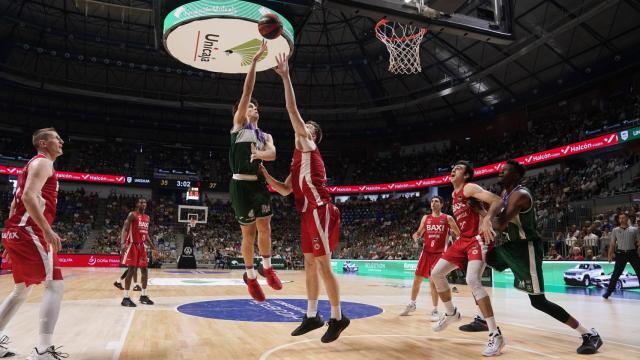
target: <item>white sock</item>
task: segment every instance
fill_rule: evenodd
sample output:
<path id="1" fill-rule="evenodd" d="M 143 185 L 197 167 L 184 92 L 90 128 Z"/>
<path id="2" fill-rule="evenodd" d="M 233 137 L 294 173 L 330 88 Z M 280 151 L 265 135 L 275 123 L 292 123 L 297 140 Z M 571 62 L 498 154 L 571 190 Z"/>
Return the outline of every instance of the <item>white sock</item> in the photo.
<path id="1" fill-rule="evenodd" d="M 147 289 L 144 289 L 143 287 L 142 292 L 142 296 L 146 296 L 147 294 Z"/>
<path id="2" fill-rule="evenodd" d="M 490 333 L 497 331 L 497 327 L 496 322 L 494 317 L 492 316 L 493 317 L 488 317 L 485 319 L 487 323 L 488 327 Z"/>
<path id="3" fill-rule="evenodd" d="M 46 349 L 52 345 L 52 338 L 53 334 L 39 334 L 39 343 L 37 347 L 38 352 L 42 353 L 46 351 Z"/>
<path id="4" fill-rule="evenodd" d="M 116 283 L 121 284 L 122 282 L 122 281 L 119 277 L 116 281 Z"/>
<path id="5" fill-rule="evenodd" d="M 438 310 L 437 306 L 434 306 L 432 310 L 432 312 L 438 312 Z"/>
<path id="6" fill-rule="evenodd" d="M 249 268 L 246 268 L 247 277 L 250 279 L 256 279 L 257 277 L 256 273 L 253 267 Z"/>
<path id="7" fill-rule="evenodd" d="M 307 316 L 308 318 L 312 318 L 316 316 L 317 314 L 317 309 L 318 301 L 317 299 L 315 300 L 308 300 L 307 312 Z"/>
<path id="8" fill-rule="evenodd" d="M 452 315 L 455 313 L 455 309 L 452 303 L 452 301 L 447 301 L 449 302 L 443 302 L 444 307 L 445 306 L 447 316 L 448 315 Z"/>
<path id="9" fill-rule="evenodd" d="M 581 325 L 580 324 L 573 330 L 575 330 L 581 335 L 588 333 L 590 333 L 592 332 Z"/>
<path id="10" fill-rule="evenodd" d="M 262 257 L 262 265 L 264 269 L 267 269 L 272 267 L 271 262 L 271 257 Z"/>
<path id="11" fill-rule="evenodd" d="M 129 290 L 124 290 L 124 298 L 128 298 L 130 297 L 129 294 Z"/>
<path id="12" fill-rule="evenodd" d="M 52 345 L 52 338 L 58 317 L 64 290 L 64 285 L 62 280 L 49 280 L 45 282 L 45 288 L 40 308 L 39 321 L 39 351 L 42 352 L 48 347 Z"/>
<path id="13" fill-rule="evenodd" d="M 331 306 L 331 317 L 332 319 L 341 320 L 342 316 L 341 312 L 341 308 L 339 304 L 338 306 Z"/>

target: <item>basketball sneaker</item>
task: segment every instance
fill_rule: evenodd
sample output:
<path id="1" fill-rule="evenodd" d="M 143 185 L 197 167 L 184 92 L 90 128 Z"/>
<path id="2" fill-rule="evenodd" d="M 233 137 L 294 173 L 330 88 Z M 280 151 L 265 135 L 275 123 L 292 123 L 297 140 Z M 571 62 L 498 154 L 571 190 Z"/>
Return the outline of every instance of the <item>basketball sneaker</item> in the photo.
<path id="1" fill-rule="evenodd" d="M 68 358 L 69 355 L 65 353 L 59 351 L 60 347 L 56 348 L 54 346 L 50 346 L 43 352 L 39 352 L 36 347 L 27 358 L 27 360 L 58 360 Z"/>
<path id="2" fill-rule="evenodd" d="M 136 284 L 133 288 L 132 290 L 135 291 L 142 291 L 142 289 L 140 285 Z"/>
<path id="3" fill-rule="evenodd" d="M 154 302 L 146 295 L 142 295 L 139 300 L 139 301 L 141 304 L 150 305 L 154 305 Z"/>
<path id="4" fill-rule="evenodd" d="M 323 327 L 325 324 L 322 318 L 318 312 L 315 317 L 310 318 L 305 314 L 303 318 L 302 322 L 291 334 L 291 336 L 298 336 L 302 335 L 319 328 Z"/>
<path id="5" fill-rule="evenodd" d="M 128 297 L 124 297 L 121 303 L 122 306 L 127 307 L 134 307 L 138 306 Z"/>
<path id="6" fill-rule="evenodd" d="M 249 279 L 246 272 L 243 275 L 243 279 L 245 283 L 246 284 L 247 284 L 248 291 L 251 297 L 255 300 L 259 302 L 261 302 L 265 301 L 265 296 L 263 291 L 257 279 Z"/>
<path id="7" fill-rule="evenodd" d="M 432 328 L 433 331 L 438 332 L 445 330 L 447 326 L 451 323 L 459 321 L 461 319 L 461 315 L 457 309 L 456 307 L 454 310 L 454 314 L 450 315 L 445 312 L 440 318 L 438 321 Z"/>
<path id="8" fill-rule="evenodd" d="M 416 311 L 416 306 L 415 302 L 410 302 L 400 314 L 400 316 L 407 316 L 411 313 Z"/>
<path id="9" fill-rule="evenodd" d="M 113 286 L 114 286 L 120 290 L 124 290 L 123 286 L 122 286 L 121 282 L 115 281 L 114 280 Z"/>
<path id="10" fill-rule="evenodd" d="M 602 346 L 603 342 L 600 336 L 596 330 L 592 328 L 591 333 L 583 334 L 582 337 L 583 342 L 581 346 L 577 350 L 577 354 L 592 354 L 596 353 L 598 349 Z"/>
<path id="11" fill-rule="evenodd" d="M 282 288 L 282 284 L 280 280 L 277 276 L 275 270 L 271 267 L 272 268 L 267 268 L 265 269 L 262 265 L 259 265 L 257 270 L 260 275 L 266 278 L 267 282 L 267 283 L 272 289 L 277 290 L 281 290 Z"/>
<path id="12" fill-rule="evenodd" d="M 459 327 L 459 330 L 466 332 L 477 332 L 488 331 L 488 326 L 486 321 L 479 316 L 476 316 L 472 322 L 468 324 L 463 325 Z"/>
<path id="13" fill-rule="evenodd" d="M 432 322 L 436 322 L 438 321 L 440 317 L 439 313 L 437 309 L 433 309 L 431 313 L 430 320 Z"/>
<path id="14" fill-rule="evenodd" d="M 342 318 L 339 320 L 332 318 L 327 322 L 328 329 L 321 339 L 322 343 L 329 343 L 335 341 L 340 335 L 350 324 L 350 320 L 342 313 Z"/>
<path id="15" fill-rule="evenodd" d="M 8 347 L 9 342 L 10 344 L 9 337 L 5 335 L 3 335 L 0 339 L 0 358 L 10 357 L 15 355 L 15 353 L 9 350 Z"/>
<path id="16" fill-rule="evenodd" d="M 501 352 L 505 345 L 503 337 L 499 328 L 494 332 L 489 334 L 489 340 L 486 347 L 482 353 L 482 355 L 487 357 L 494 356 L 500 356 Z"/>

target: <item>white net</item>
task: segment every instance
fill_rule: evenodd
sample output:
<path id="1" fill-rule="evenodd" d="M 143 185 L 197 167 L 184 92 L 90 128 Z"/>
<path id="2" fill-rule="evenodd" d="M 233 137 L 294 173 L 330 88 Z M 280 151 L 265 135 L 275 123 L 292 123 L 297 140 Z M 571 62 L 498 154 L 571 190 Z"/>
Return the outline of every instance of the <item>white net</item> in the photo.
<path id="1" fill-rule="evenodd" d="M 420 59 L 420 45 L 424 36 L 427 32 L 427 28 L 411 25 L 407 25 L 382 19 L 376 26 L 376 37 L 385 44 L 390 54 L 389 65 L 389 71 L 395 74 L 414 74 L 422 71 Z"/>

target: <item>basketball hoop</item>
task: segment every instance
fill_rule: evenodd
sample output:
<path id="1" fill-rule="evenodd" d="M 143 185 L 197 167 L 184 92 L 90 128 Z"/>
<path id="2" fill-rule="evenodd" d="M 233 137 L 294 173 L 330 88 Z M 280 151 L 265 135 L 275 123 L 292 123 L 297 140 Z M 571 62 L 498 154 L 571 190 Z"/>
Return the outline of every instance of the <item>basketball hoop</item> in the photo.
<path id="1" fill-rule="evenodd" d="M 385 44 L 390 54 L 389 65 L 389 71 L 395 74 L 413 74 L 421 72 L 420 53 L 420 45 L 424 36 L 427 32 L 427 28 L 393 22 L 386 19 L 381 19 L 377 24 L 375 28 L 377 38 Z"/>

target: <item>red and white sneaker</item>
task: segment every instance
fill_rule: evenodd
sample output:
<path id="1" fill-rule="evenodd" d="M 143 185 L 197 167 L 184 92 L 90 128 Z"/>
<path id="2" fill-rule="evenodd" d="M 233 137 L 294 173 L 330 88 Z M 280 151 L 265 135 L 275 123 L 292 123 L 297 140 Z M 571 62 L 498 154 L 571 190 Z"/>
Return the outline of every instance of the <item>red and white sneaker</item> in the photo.
<path id="1" fill-rule="evenodd" d="M 247 285 L 248 291 L 251 297 L 255 300 L 259 302 L 261 302 L 265 301 L 265 295 L 257 279 L 252 279 L 248 278 L 246 271 L 243 275 L 243 279 L 244 281 Z"/>
<path id="2" fill-rule="evenodd" d="M 281 290 L 282 288 L 282 284 L 275 271 L 272 267 L 270 268 L 266 268 L 266 269 L 261 265 L 260 265 L 257 270 L 260 275 L 266 278 L 267 282 L 267 283 L 272 289 L 277 290 Z"/>

